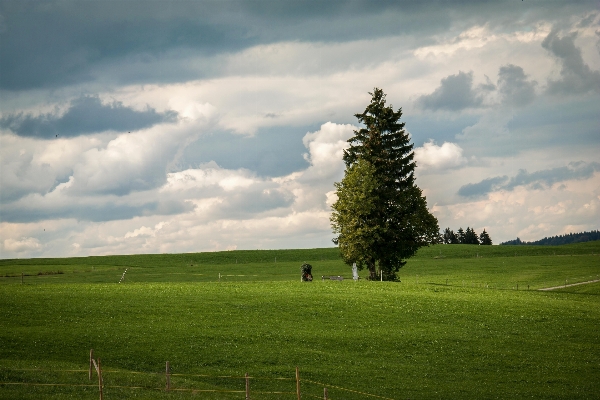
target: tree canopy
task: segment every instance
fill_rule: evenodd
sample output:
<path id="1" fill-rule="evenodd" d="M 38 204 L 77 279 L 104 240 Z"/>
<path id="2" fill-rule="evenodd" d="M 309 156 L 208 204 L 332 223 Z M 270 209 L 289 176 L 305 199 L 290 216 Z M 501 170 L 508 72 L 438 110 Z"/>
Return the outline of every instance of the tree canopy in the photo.
<path id="1" fill-rule="evenodd" d="M 349 148 L 345 150 L 343 158 L 346 165 L 344 180 L 335 184 L 338 199 L 333 205 L 331 221 L 334 234 L 339 235 L 332 240 L 339 245 L 343 260 L 350 265 L 355 261 L 360 269 L 367 267 L 370 273 L 370 279 L 376 279 L 378 266 L 384 280 L 397 280 L 396 273 L 420 247 L 437 242 L 439 235 L 437 219 L 427 209 L 426 199 L 415 183 L 414 171 L 416 167 L 412 143 L 404 128 L 404 122 L 399 122 L 402 115 L 402 109 L 394 110 L 392 105 L 386 106 L 385 95 L 381 89 L 374 88 L 371 101 L 363 113 L 354 115 L 366 127 L 353 132 L 354 136 L 348 140 Z"/>

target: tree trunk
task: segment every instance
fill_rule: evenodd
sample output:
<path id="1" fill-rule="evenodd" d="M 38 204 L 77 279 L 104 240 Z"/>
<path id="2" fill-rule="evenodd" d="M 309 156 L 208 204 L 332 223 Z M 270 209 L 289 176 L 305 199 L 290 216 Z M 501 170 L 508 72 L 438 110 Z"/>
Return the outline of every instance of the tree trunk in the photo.
<path id="1" fill-rule="evenodd" d="M 374 260 L 373 258 L 369 260 L 367 264 L 369 271 L 369 280 L 377 280 L 377 275 L 375 263 L 375 258 Z"/>

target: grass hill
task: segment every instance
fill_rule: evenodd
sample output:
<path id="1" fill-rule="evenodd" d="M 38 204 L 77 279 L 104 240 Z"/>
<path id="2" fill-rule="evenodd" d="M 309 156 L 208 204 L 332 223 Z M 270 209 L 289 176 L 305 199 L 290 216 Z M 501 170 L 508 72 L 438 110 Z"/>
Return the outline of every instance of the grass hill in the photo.
<path id="1" fill-rule="evenodd" d="M 119 256 L 52 259 L 0 260 L 0 399 L 98 399 L 97 381 L 88 379 L 89 350 L 93 348 L 104 369 L 104 399 L 244 399 L 244 373 L 250 373 L 251 399 L 296 399 L 295 366 L 300 368 L 302 398 L 323 398 L 323 387 L 327 387 L 331 399 L 531 398 L 556 399 L 594 398 L 600 390 L 600 306 L 600 282 L 543 292 L 536 289 L 598 279 L 600 241 L 564 246 L 496 246 L 438 245 L 423 249 L 401 270 L 402 283 L 320 280 L 321 275 L 351 276 L 350 268 L 342 263 L 336 249 L 287 250 Z M 305 261 L 313 265 L 314 282 L 300 283 L 300 266 Z M 165 393 L 165 361 L 170 361 L 174 392 Z"/>

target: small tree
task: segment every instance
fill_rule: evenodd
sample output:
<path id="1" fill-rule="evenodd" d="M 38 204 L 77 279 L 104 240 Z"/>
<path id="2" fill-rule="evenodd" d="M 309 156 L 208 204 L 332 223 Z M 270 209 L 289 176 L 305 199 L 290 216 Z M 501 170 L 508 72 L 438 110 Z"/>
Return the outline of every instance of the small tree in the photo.
<path id="1" fill-rule="evenodd" d="M 473 228 L 467 227 L 464 237 L 464 239 L 463 243 L 466 244 L 474 244 L 478 245 L 479 243 L 479 238 Z"/>
<path id="2" fill-rule="evenodd" d="M 465 244 L 465 233 L 462 227 L 460 227 L 457 232 L 457 243 L 460 244 Z"/>
<path id="3" fill-rule="evenodd" d="M 485 228 L 482 233 L 480 235 L 480 239 L 481 245 L 492 245 L 492 241 L 489 235 L 486 231 Z"/>
<path id="4" fill-rule="evenodd" d="M 457 235 L 454 233 L 455 232 L 448 227 L 444 230 L 443 237 L 443 243 L 448 244 L 457 244 L 458 240 Z"/>

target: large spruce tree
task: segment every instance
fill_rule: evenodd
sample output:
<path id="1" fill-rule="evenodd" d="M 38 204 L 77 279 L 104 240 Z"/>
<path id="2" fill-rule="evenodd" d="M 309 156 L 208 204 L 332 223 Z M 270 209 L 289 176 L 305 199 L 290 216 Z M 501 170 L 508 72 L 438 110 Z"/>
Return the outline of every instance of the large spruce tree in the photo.
<path id="1" fill-rule="evenodd" d="M 396 280 L 398 271 L 419 248 L 438 241 L 439 231 L 437 219 L 428 211 L 425 197 L 415 183 L 414 171 L 416 167 L 412 142 L 401 121 L 402 109 L 394 110 L 392 105 L 386 106 L 385 95 L 381 89 L 375 88 L 370 103 L 362 114 L 354 114 L 365 127 L 354 132 L 355 136 L 348 140 L 350 147 L 344 151 L 343 159 L 346 165 L 346 174 L 344 180 L 336 185 L 338 200 L 332 207 L 333 211 L 331 220 L 334 233 L 339 235 L 332 240 L 338 244 L 344 261 L 349 264 L 356 262 L 359 268 L 368 267 L 371 279 L 377 279 L 377 266 L 386 280 Z M 363 207 L 349 199 L 361 197 L 356 195 L 355 191 L 361 192 Z M 355 176 L 358 170 L 367 172 L 362 181 Z"/>

